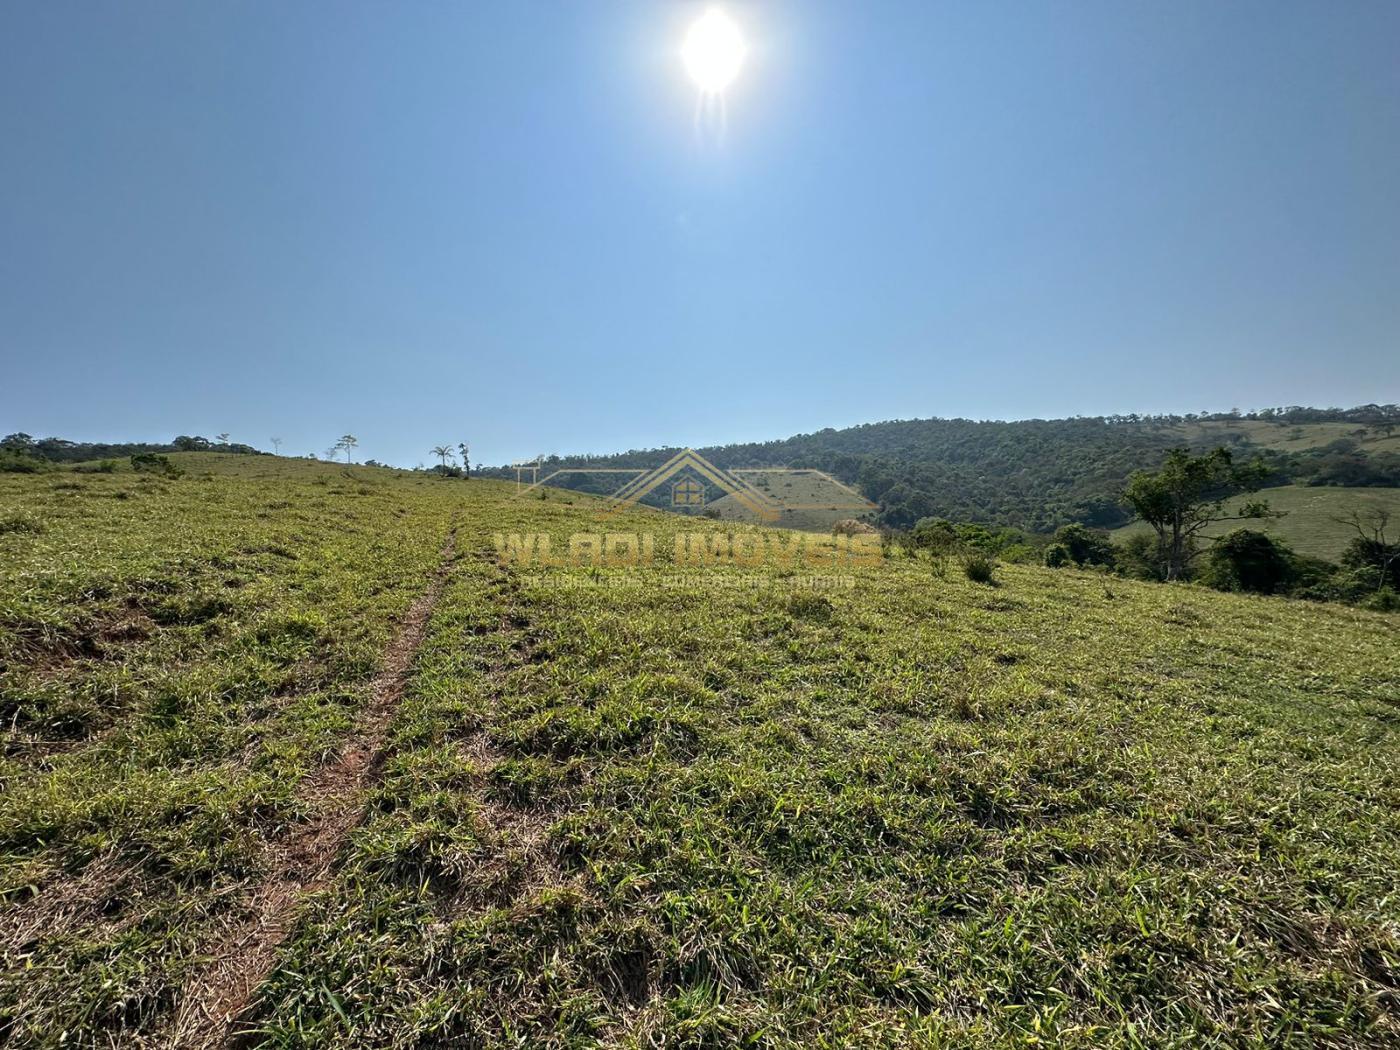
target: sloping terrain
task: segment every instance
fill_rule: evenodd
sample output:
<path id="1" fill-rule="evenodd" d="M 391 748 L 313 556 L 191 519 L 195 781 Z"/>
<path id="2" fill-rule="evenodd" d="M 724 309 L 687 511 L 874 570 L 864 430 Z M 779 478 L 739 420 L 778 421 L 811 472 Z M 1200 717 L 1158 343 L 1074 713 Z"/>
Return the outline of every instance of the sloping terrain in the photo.
<path id="1" fill-rule="evenodd" d="M 1377 487 L 1353 488 L 1330 486 L 1305 486 L 1294 485 L 1270 488 L 1228 505 L 1234 511 L 1244 502 L 1264 499 L 1272 510 L 1284 512 L 1282 517 L 1217 523 L 1203 531 L 1202 536 L 1215 537 L 1240 526 L 1266 532 L 1283 540 L 1299 553 L 1336 561 L 1348 543 L 1358 535 L 1355 529 L 1343 521 L 1355 511 L 1364 516 L 1374 509 L 1389 510 L 1396 525 L 1391 526 L 1392 533 L 1400 533 L 1400 489 Z M 1113 531 L 1114 540 L 1120 542 L 1128 535 L 1152 531 L 1146 523 L 1136 522 Z"/>
<path id="2" fill-rule="evenodd" d="M 1 478 L 0 586 L 0 696 L 7 728 L 0 780 L 0 1045 L 645 1046 L 1393 1046 L 1400 1038 L 1400 672 L 1396 617 L 1009 565 L 989 587 L 932 562 L 894 557 L 871 564 L 752 560 L 680 569 L 669 558 L 679 529 L 790 552 L 788 534 L 644 511 L 600 522 L 586 496 L 556 492 L 520 501 L 500 482 L 431 481 L 372 469 L 228 456 L 181 457 L 187 476 L 160 481 L 130 474 Z M 554 550 L 590 550 L 591 536 L 653 534 L 651 566 L 527 565 L 500 555 L 496 534 L 548 533 Z M 226 944 L 263 923 L 269 886 L 290 888 L 257 964 L 229 973 Z"/>

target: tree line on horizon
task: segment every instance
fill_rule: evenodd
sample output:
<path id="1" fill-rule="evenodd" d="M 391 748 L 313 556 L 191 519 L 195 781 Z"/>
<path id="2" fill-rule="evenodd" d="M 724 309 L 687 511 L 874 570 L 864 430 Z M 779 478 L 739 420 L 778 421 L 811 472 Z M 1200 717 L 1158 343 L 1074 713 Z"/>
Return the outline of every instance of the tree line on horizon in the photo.
<path id="1" fill-rule="evenodd" d="M 1238 451 L 1252 448 L 1246 430 L 1232 431 L 1232 425 L 1252 420 L 1289 428 L 1321 423 L 1345 423 L 1378 435 L 1392 434 L 1400 423 L 1400 404 L 1321 409 L 1288 406 L 1257 411 L 1174 415 L 1121 415 L 1007 422 L 960 419 L 899 420 L 814 432 L 776 441 L 701 448 L 696 451 L 722 468 L 779 467 L 823 469 L 878 505 L 877 524 L 906 530 L 927 516 L 1046 533 L 1070 522 L 1107 530 L 1128 523 L 1133 513 L 1118 498 L 1133 471 L 1161 463 L 1172 448 L 1185 444 L 1201 452 L 1221 443 Z M 1354 435 L 1299 452 L 1257 450 L 1268 469 L 1266 485 L 1400 486 L 1400 454 L 1366 450 Z M 664 447 L 608 455 L 542 456 L 542 469 L 564 466 L 651 469 L 678 451 Z M 574 474 L 560 480 L 565 487 L 599 494 L 610 491 L 607 477 Z M 1198 443 L 1183 442 L 1180 426 L 1201 423 L 1224 424 L 1223 430 Z M 510 467 L 484 470 L 486 477 L 513 478 Z"/>
<path id="2" fill-rule="evenodd" d="M 73 463 L 97 460 L 126 458 L 135 455 L 194 451 L 254 455 L 268 454 L 250 445 L 229 441 L 226 433 L 212 439 L 201 436 L 179 435 L 170 442 L 82 442 L 53 437 L 38 439 L 20 431 L 0 439 L 0 452 L 11 457 L 25 457 L 51 463 Z"/>

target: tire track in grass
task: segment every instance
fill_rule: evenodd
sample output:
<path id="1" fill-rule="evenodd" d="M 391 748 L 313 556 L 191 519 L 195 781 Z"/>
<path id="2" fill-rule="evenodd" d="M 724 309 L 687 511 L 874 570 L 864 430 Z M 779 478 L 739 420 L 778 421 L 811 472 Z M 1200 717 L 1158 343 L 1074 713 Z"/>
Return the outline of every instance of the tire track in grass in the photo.
<path id="1" fill-rule="evenodd" d="M 34 857 L 23 884 L 0 899 L 0 974 L 29 965 L 42 941 L 51 941 L 87 926 L 86 935 L 105 939 L 118 929 L 140 921 L 141 913 L 131 905 L 139 900 L 155 901 L 144 884 L 142 861 L 123 857 L 114 851 L 95 856 L 78 870 L 68 870 L 55 858 Z M 107 726 L 89 738 L 66 741 L 61 756 L 91 756 L 104 747 L 127 749 L 137 745 L 120 737 L 131 729 L 129 721 L 121 720 Z M 254 737 L 241 751 L 226 758 L 221 764 L 231 774 L 252 761 L 262 743 Z M 369 683 L 370 706 L 383 685 L 383 671 Z M 51 775 L 57 771 L 29 769 L 27 773 Z M 253 724 L 271 717 L 270 711 L 248 723 Z M 139 708 L 126 712 L 127 716 L 140 717 Z M 405 628 L 414 610 L 403 613 Z M 440 558 L 439 573 L 447 563 Z M 0 793 L 7 785 L 0 779 Z M 443 558 L 450 553 L 445 545 Z"/>
<path id="2" fill-rule="evenodd" d="M 241 1019 L 246 1015 L 257 989 L 273 967 L 278 949 L 293 927 L 301 899 L 327 884 L 330 870 L 347 837 L 362 820 L 365 794 L 378 768 L 390 725 L 405 691 L 413 659 L 426 634 L 428 622 L 440 598 L 455 558 L 455 526 L 443 546 L 441 561 L 427 589 L 409 609 L 385 657 L 351 741 L 336 760 L 310 776 L 298 791 L 298 797 L 315 815 L 282 840 L 269 843 L 265 859 L 269 874 L 254 888 L 237 922 L 221 930 L 205 964 L 187 981 L 180 995 L 170 1045 L 196 1050 L 237 1045 Z"/>

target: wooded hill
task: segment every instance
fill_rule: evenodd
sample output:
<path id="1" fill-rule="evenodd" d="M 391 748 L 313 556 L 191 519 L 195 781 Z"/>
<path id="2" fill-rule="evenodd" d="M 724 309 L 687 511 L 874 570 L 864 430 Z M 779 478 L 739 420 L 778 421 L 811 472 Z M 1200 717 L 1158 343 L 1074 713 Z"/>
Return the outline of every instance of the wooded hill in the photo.
<path id="1" fill-rule="evenodd" d="M 1390 404 L 1341 409 L 1275 408 L 1249 413 L 1081 417 L 1054 420 L 982 421 L 963 419 L 897 420 L 793 436 L 783 440 L 702 448 L 699 453 L 724 468 L 787 466 L 822 469 L 853 486 L 878 505 L 878 522 L 903 529 L 928 516 L 1045 531 L 1072 521 L 1109 529 L 1131 519 L 1118 497 L 1131 471 L 1156 467 L 1170 447 L 1205 449 L 1224 445 L 1247 457 L 1259 456 L 1269 467 L 1271 485 L 1400 486 L 1400 405 Z M 545 467 L 655 467 L 677 450 L 664 447 L 605 456 L 547 457 Z M 557 479 L 560 485 L 584 491 L 607 491 L 609 479 L 576 474 Z M 507 467 L 486 473 L 513 478 Z"/>

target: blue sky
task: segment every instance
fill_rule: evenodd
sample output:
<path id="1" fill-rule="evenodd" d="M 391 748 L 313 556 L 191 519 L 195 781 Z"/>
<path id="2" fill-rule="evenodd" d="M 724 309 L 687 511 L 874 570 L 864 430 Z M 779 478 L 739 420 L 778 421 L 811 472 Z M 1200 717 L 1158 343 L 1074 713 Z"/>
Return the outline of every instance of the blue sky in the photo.
<path id="1" fill-rule="evenodd" d="M 137 440 L 223 431 L 257 446 L 278 434 L 289 452 L 321 451 L 347 429 L 360 437 L 360 455 L 413 465 L 435 444 L 469 439 L 476 459 L 758 439 L 888 418 L 938 415 L 995 418 L 1400 400 L 1400 4 L 1385 2 L 723 3 L 750 43 L 723 134 L 694 125 L 696 99 L 677 52 L 701 5 L 654 2 L 296 3 L 143 2 L 9 3 L 0 14 L 0 432 Z"/>

